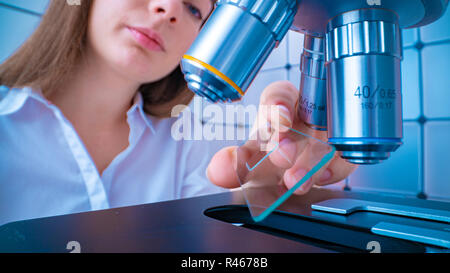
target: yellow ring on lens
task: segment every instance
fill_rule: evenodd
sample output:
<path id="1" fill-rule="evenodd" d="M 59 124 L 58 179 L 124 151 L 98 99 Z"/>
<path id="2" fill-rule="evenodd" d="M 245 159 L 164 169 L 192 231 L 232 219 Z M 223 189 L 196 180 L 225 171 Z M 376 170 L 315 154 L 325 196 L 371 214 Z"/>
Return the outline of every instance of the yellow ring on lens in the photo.
<path id="1" fill-rule="evenodd" d="M 229 78 L 224 74 L 217 69 L 210 65 L 189 55 L 184 55 L 183 58 L 189 60 L 193 61 L 201 65 L 211 72 L 213 73 L 222 79 L 230 85 L 242 96 L 245 94 L 240 87 L 236 84 Z"/>

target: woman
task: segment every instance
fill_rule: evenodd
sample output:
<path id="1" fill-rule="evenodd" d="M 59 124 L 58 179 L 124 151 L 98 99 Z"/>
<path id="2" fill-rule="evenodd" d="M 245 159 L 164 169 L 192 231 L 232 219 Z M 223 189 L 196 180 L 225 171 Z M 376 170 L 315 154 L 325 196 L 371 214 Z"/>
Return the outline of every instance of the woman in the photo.
<path id="1" fill-rule="evenodd" d="M 188 105 L 194 95 L 187 88 L 179 67 L 180 60 L 196 37 L 213 8 L 213 1 L 195 0 L 82 0 L 80 6 L 68 5 L 66 1 L 53 0 L 36 31 L 17 52 L 0 66 L 0 83 L 5 91 L 0 106 L 0 224 L 25 219 L 153 202 L 223 191 L 205 178 L 208 156 L 201 142 L 174 141 L 170 136 L 170 129 L 175 119 L 169 118 L 172 107 L 181 104 Z M 225 189 L 239 186 L 233 166 L 236 147 L 229 147 L 218 152 L 210 162 L 207 173 L 213 183 Z M 298 92 L 290 83 L 280 82 L 267 87 L 261 98 L 261 104 L 282 106 L 289 118 L 282 120 L 287 126 L 292 126 Z M 311 179 L 298 190 L 299 194 L 306 193 L 313 184 L 329 184 L 345 178 L 354 168 L 336 157 L 316 179 Z M 286 186 L 292 186 L 297 174 L 304 172 L 301 161 L 297 161 L 288 171 L 292 179 L 286 179 Z M 287 139 L 281 143 L 280 149 L 295 150 L 295 144 Z M 159 42 L 150 41 L 146 36 L 150 36 Z M 295 121 L 295 127 L 303 123 Z"/>

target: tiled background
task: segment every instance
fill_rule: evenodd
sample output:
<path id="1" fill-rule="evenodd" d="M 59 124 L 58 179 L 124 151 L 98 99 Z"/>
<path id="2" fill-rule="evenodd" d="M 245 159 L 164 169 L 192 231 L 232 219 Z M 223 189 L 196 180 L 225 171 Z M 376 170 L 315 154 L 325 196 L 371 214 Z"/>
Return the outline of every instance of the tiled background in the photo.
<path id="1" fill-rule="evenodd" d="M 329 187 L 357 191 L 370 191 L 384 194 L 405 195 L 431 199 L 450 200 L 450 8 L 445 15 L 435 23 L 419 29 L 407 30 L 403 31 L 404 49 L 404 60 L 402 65 L 404 124 L 404 144 L 384 163 L 371 166 L 361 166 L 348 179 Z M 39 22 L 41 14 L 45 11 L 48 0 L 0 0 L 0 63 L 19 47 L 35 28 Z M 303 35 L 290 31 L 278 48 L 274 50 L 250 88 L 246 96 L 240 104 L 247 105 L 258 103 L 260 93 L 269 83 L 280 80 L 290 80 L 295 86 L 299 86 L 299 64 Z M 214 152 L 225 146 L 235 145 L 238 141 L 228 141 L 217 140 L 209 142 Z M 203 107 L 208 106 L 207 102 L 201 101 Z M 236 125 L 223 123 L 223 127 Z M 244 124 L 244 128 L 250 124 Z"/>

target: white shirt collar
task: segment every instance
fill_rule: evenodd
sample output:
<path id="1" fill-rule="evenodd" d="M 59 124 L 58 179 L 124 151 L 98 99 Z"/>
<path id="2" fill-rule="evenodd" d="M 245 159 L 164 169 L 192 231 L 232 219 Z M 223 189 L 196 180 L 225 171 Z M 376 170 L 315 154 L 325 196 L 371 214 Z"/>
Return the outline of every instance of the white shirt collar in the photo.
<path id="1" fill-rule="evenodd" d="M 7 115 L 12 114 L 20 110 L 29 96 L 33 93 L 31 93 L 31 88 L 27 87 L 21 89 L 19 88 L 15 88 L 9 89 L 2 86 L 2 92 L 6 93 L 6 95 L 0 102 L 0 116 L 3 115 Z"/>
<path id="2" fill-rule="evenodd" d="M 0 92 L 7 92 L 6 96 L 0 101 L 0 116 L 12 114 L 20 110 L 24 105 L 27 99 L 30 97 L 42 103 L 48 107 L 49 107 L 53 104 L 44 97 L 41 89 L 37 88 L 34 89 L 30 87 L 8 89 L 3 86 L 0 86 Z M 156 133 L 154 128 L 152 119 L 144 111 L 144 103 L 142 94 L 138 91 L 133 99 L 133 104 L 131 108 L 127 111 L 127 116 L 132 115 L 136 110 L 144 121 L 146 125 L 151 131 L 154 135 Z"/>
<path id="3" fill-rule="evenodd" d="M 128 110 L 127 115 L 128 116 L 132 114 L 133 112 L 138 111 L 141 117 L 144 121 L 147 126 L 151 131 L 154 134 L 156 134 L 153 124 L 153 122 L 149 115 L 146 114 L 144 110 L 144 101 L 141 93 L 137 92 L 133 99 L 133 106 Z"/>

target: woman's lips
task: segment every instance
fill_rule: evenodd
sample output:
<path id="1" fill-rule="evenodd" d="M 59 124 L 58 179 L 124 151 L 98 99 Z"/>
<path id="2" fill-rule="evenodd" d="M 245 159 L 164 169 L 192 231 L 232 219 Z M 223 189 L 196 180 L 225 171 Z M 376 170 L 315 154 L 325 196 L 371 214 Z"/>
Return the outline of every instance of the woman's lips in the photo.
<path id="1" fill-rule="evenodd" d="M 145 48 L 152 51 L 164 51 L 163 47 L 155 40 L 146 35 L 146 34 L 135 28 L 130 27 L 126 27 L 131 33 L 137 42 L 143 46 Z"/>

